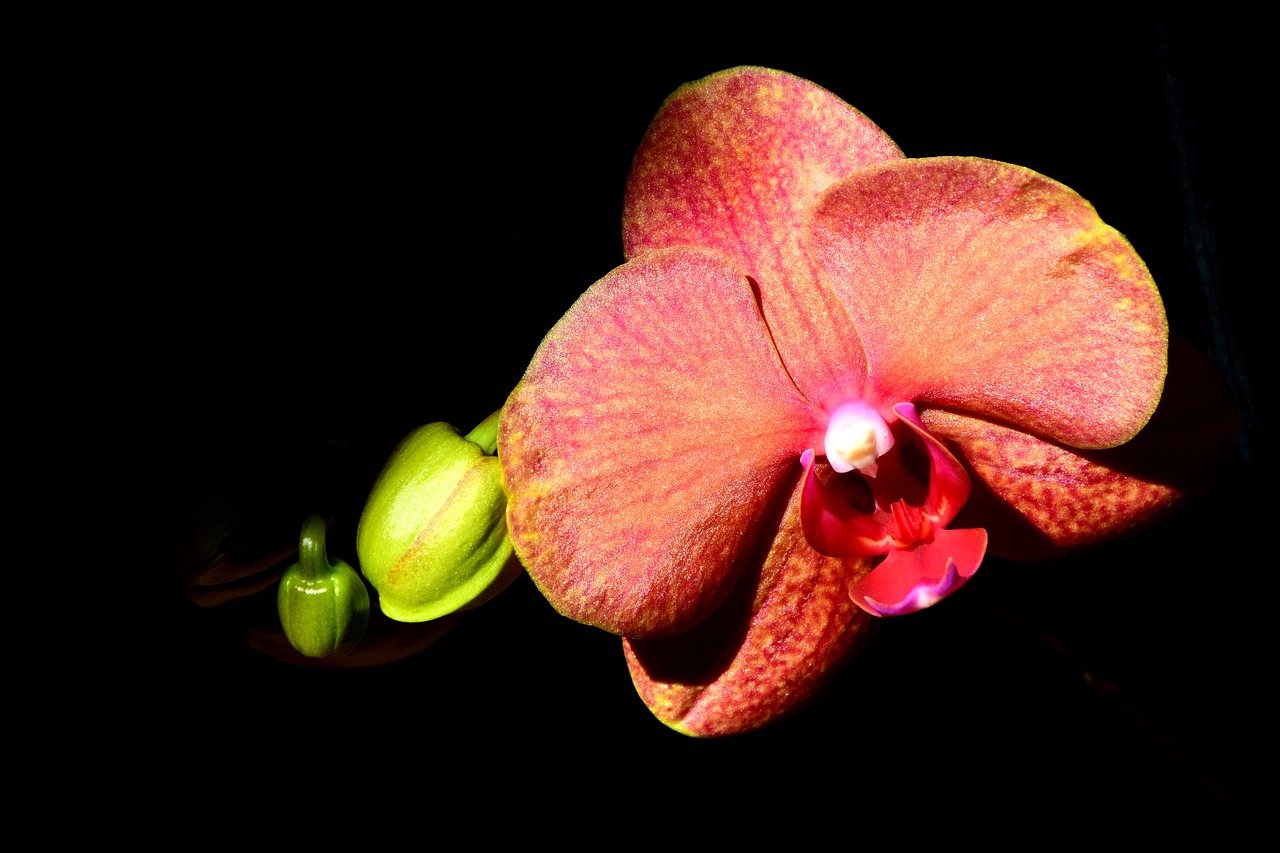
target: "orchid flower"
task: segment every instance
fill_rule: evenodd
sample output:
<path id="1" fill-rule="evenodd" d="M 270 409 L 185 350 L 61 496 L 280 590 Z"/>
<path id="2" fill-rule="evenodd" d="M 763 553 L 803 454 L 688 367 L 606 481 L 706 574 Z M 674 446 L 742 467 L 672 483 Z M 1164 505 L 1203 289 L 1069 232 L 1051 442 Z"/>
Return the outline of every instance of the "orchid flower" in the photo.
<path id="1" fill-rule="evenodd" d="M 545 339 L 505 409 L 499 438 L 513 547 L 542 593 L 561 614 L 620 635 L 634 684 L 656 717 L 680 732 L 707 737 L 756 729 L 810 699 L 858 644 L 874 617 L 915 612 L 958 590 L 988 553 L 1030 557 L 1095 541 L 1148 519 L 1178 498 L 1178 490 L 1112 469 L 1096 451 L 1127 443 L 1146 425 L 1161 398 L 1169 343 L 1163 305 L 1148 270 L 1128 242 L 1071 189 L 1024 168 L 965 156 L 908 160 L 872 121 L 823 89 L 788 73 L 739 67 L 682 87 L 662 107 L 637 152 L 624 203 L 625 263 L 588 289 Z"/>

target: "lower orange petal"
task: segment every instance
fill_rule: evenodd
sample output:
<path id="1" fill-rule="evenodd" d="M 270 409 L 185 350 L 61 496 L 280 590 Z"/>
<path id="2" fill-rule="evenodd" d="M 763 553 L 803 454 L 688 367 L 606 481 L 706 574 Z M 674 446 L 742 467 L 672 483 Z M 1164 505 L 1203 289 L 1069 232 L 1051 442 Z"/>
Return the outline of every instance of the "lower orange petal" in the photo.
<path id="1" fill-rule="evenodd" d="M 1142 432 L 1127 444 L 1107 450 L 1080 451 L 995 423 L 938 409 L 921 414 L 929 430 L 951 446 L 965 461 L 973 476 L 971 498 L 955 521 L 955 527 L 985 527 L 990 535 L 989 554 L 1005 558 L 1028 559 L 1049 557 L 1129 531 L 1163 516 L 1185 498 L 1200 491 L 1218 473 L 1231 448 L 1235 430 L 1230 392 L 1221 376 L 1208 360 L 1183 340 L 1171 339 L 1169 373 L 1158 409 Z"/>
<path id="2" fill-rule="evenodd" d="M 691 631 L 659 640 L 624 640 L 624 651 L 636 689 L 647 706 L 662 722 L 681 733 L 701 737 L 725 736 L 757 729 L 796 709 L 819 692 L 868 632 L 872 618 L 857 607 L 848 596 L 848 584 L 870 569 L 870 558 L 837 559 L 819 555 L 806 541 L 800 526 L 800 485 L 798 481 L 784 508 L 768 524 L 775 531 L 757 551 L 729 598 L 711 617 Z"/>

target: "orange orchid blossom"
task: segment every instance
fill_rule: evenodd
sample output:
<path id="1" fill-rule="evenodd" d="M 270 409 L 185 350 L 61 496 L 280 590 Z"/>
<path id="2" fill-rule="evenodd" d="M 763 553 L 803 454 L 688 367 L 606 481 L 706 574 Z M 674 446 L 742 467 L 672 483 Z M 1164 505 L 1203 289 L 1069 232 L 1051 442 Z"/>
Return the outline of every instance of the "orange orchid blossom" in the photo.
<path id="1" fill-rule="evenodd" d="M 661 108 L 636 155 L 624 206 L 625 263 L 590 288 L 547 336 L 505 409 L 499 440 L 515 550 L 544 595 L 565 616 L 619 634 L 638 693 L 662 721 L 687 735 L 714 736 L 755 729 L 811 698 L 855 646 L 875 616 L 911 613 L 954 593 L 977 571 L 985 555 L 1026 556 L 1023 540 L 1001 539 L 1009 510 L 1051 551 L 1102 539 L 1148 519 L 1178 498 L 1176 490 L 1108 468 L 1089 453 L 1127 443 L 1148 423 L 1161 397 L 1169 343 L 1163 305 L 1146 267 L 1128 242 L 1071 189 L 1024 168 L 976 158 L 907 159 L 873 122 L 821 87 L 782 72 L 746 66 L 681 87 Z M 977 479 L 987 501 L 953 529 Z"/>

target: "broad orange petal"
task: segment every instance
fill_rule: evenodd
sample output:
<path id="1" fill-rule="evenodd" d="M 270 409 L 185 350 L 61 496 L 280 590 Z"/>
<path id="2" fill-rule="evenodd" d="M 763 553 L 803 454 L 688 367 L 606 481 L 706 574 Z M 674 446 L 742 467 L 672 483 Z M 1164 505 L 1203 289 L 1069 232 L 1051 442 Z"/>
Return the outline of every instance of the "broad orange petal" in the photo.
<path id="1" fill-rule="evenodd" d="M 649 252 L 617 269 L 587 291 L 546 338 L 504 411 L 498 443 L 509 500 L 508 519 L 517 554 L 542 592 L 563 615 L 620 634 L 643 638 L 670 634 L 698 623 L 724 598 L 750 552 L 779 485 L 794 474 L 801 449 L 821 440 L 821 427 L 811 406 L 800 397 L 778 358 L 748 281 L 722 254 L 679 248 Z"/>
<path id="2" fill-rule="evenodd" d="M 1088 202 L 1066 187 L 1022 167 L 971 158 L 938 158 L 877 164 L 839 181 L 821 198 L 811 222 L 810 248 L 856 326 L 866 354 L 870 393 L 887 405 L 901 400 L 956 409 L 1015 425 L 1074 447 L 1102 449 L 1126 442 L 1146 424 L 1159 399 L 1166 369 L 1167 326 L 1160 296 L 1143 262 L 1120 234 L 1102 222 Z"/>
<path id="3" fill-rule="evenodd" d="M 812 261 L 801 242 L 806 212 L 820 194 L 837 179 L 864 165 L 902 157 L 898 147 L 870 120 L 826 90 L 791 74 L 748 66 L 721 72 L 679 88 L 666 102 L 653 121 L 637 153 L 629 179 L 624 206 L 624 244 L 629 258 L 657 248 L 690 245 L 719 249 L 759 285 L 763 310 L 783 359 L 801 389 L 812 398 L 846 396 L 861 391 L 863 365 L 855 331 L 832 294 L 822 287 Z"/>

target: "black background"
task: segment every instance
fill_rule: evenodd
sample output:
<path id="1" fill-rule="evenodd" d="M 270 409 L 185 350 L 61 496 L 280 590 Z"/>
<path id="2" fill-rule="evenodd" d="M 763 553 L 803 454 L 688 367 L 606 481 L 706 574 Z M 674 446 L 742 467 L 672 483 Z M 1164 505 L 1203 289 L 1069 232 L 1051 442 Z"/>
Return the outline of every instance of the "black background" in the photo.
<path id="1" fill-rule="evenodd" d="M 664 13 L 608 24 L 529 13 L 486 21 L 236 22 L 222 38 L 199 32 L 171 44 L 173 78 L 152 83 L 163 121 L 153 145 L 167 172 L 157 210 L 170 268 L 164 323 L 146 343 L 160 417 L 146 435 L 160 466 L 149 517 L 159 519 L 158 604 L 148 612 L 138 732 L 164 752 L 156 772 L 211 789 L 191 813 L 235 816 L 214 778 L 256 786 L 255 803 L 318 772 L 339 777 L 359 806 L 377 814 L 390 798 L 531 807 L 549 831 L 575 826 L 586 810 L 606 809 L 639 833 L 666 831 L 672 814 L 691 814 L 707 834 L 739 829 L 804 835 L 825 825 L 917 833 L 932 828 L 994 838 L 1126 833 L 1151 837 L 1248 831 L 1272 809 L 1255 777 L 1271 762 L 1269 573 L 1260 485 L 1268 455 L 1256 417 L 1263 303 L 1253 256 L 1273 242 L 1246 203 L 1267 190 L 1255 24 L 1143 5 L 1130 14 L 1007 20 L 981 15 L 834 18 L 793 8 L 781 19 L 703 28 Z M 661 102 L 680 84 L 739 63 L 777 67 L 818 82 L 868 115 L 911 156 L 975 155 L 1028 166 L 1075 188 L 1135 244 L 1163 291 L 1171 326 L 1224 366 L 1243 406 L 1242 442 L 1215 488 L 1159 527 L 1113 544 L 1037 565 L 989 560 L 965 591 L 928 612 L 887 623 L 820 700 L 782 723 L 752 735 L 708 743 L 677 736 L 654 720 L 632 691 L 617 639 L 557 617 L 525 578 L 419 656 L 376 670 L 333 672 L 293 668 L 247 648 L 244 607 L 196 608 L 180 581 L 202 502 L 218 489 L 254 506 L 246 544 L 288 543 L 306 511 L 332 513 L 331 551 L 354 562 L 354 529 L 367 489 L 397 439 L 417 425 L 443 419 L 467 430 L 504 401 L 544 334 L 586 287 L 621 262 L 620 203 L 632 153 Z"/>

